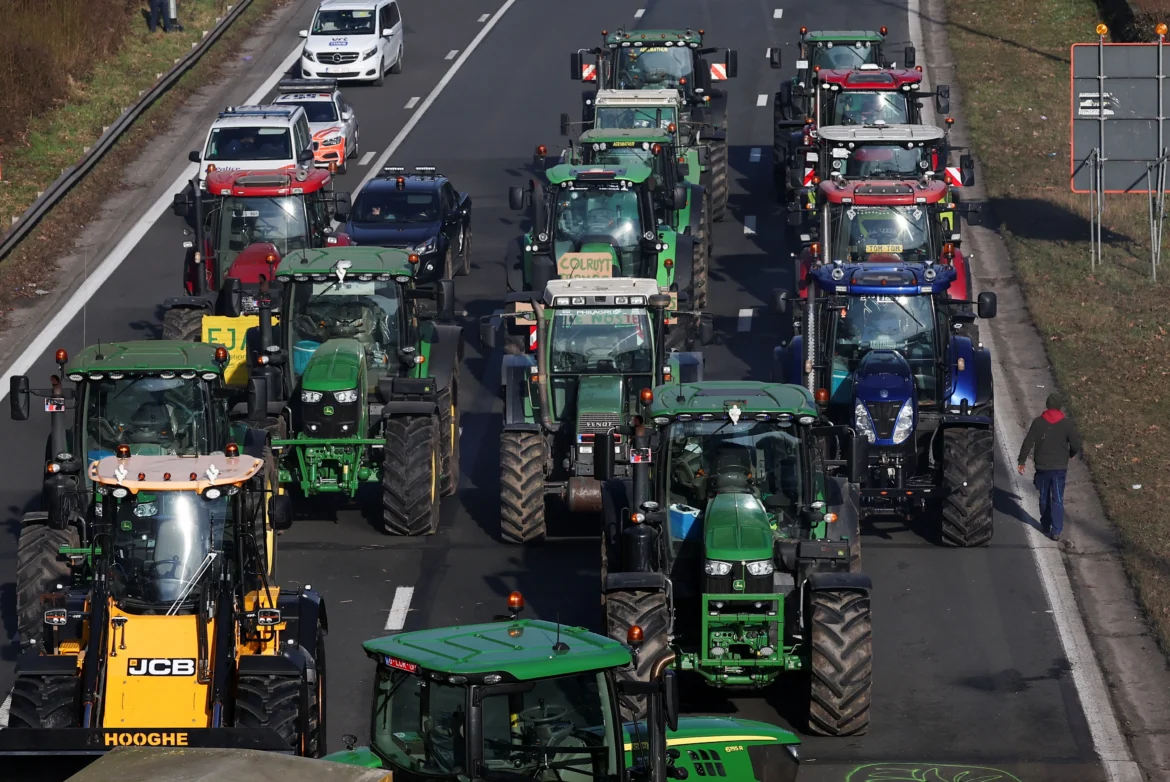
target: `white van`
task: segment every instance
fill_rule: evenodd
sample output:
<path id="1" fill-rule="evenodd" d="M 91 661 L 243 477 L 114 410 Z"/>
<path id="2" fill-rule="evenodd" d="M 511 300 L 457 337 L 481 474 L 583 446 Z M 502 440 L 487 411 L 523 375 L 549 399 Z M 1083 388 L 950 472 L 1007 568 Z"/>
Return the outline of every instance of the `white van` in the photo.
<path id="1" fill-rule="evenodd" d="M 299 166 L 312 166 L 314 157 L 312 133 L 304 109 L 298 105 L 243 105 L 229 108 L 219 114 L 210 129 L 202 152 L 192 151 L 189 158 L 200 165 L 199 177 L 202 184 L 205 179 L 209 165 L 220 171 L 242 170 L 257 171 L 291 170 Z"/>
<path id="2" fill-rule="evenodd" d="M 371 81 L 381 86 L 386 70 L 396 74 L 401 72 L 404 52 L 402 20 L 397 0 L 323 0 L 314 17 L 310 28 L 299 33 L 306 40 L 300 60 L 302 78 L 329 78 L 343 80 Z"/>

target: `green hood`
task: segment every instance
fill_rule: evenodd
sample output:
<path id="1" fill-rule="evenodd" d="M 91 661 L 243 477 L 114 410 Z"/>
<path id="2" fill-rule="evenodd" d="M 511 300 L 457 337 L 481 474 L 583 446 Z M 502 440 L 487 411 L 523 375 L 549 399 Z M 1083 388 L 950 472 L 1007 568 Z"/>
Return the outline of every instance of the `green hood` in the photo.
<path id="1" fill-rule="evenodd" d="M 367 768 L 381 768 L 383 764 L 380 758 L 367 747 L 357 747 L 351 750 L 345 750 L 328 754 L 320 758 L 323 760 L 342 764 Z"/>
<path id="2" fill-rule="evenodd" d="M 751 561 L 771 559 L 773 552 L 773 533 L 770 526 L 768 514 L 759 500 L 751 494 L 739 493 L 718 494 L 709 501 L 703 519 L 706 555 L 708 559 L 727 561 Z"/>
<path id="3" fill-rule="evenodd" d="M 334 339 L 326 342 L 316 349 L 309 361 L 301 378 L 301 386 L 305 390 L 330 392 L 356 388 L 360 380 L 364 359 L 364 350 L 360 342 L 354 339 Z"/>
<path id="4" fill-rule="evenodd" d="M 770 724 L 753 720 L 729 717 L 691 716 L 680 716 L 677 731 L 667 731 L 667 747 L 697 746 L 704 744 L 716 745 L 721 751 L 726 744 L 799 744 L 800 740 L 794 733 Z M 632 751 L 634 723 L 626 723 L 623 727 L 624 751 Z M 639 723 L 641 740 L 645 742 L 646 726 Z"/>
<path id="5" fill-rule="evenodd" d="M 678 731 L 668 731 L 667 747 L 681 753 L 674 766 L 687 770 L 690 781 L 713 777 L 729 780 L 773 780 L 788 782 L 796 778 L 799 766 L 796 756 L 800 742 L 795 734 L 772 725 L 751 720 L 713 717 L 679 717 Z M 632 725 L 626 724 L 623 734 L 627 769 L 634 763 L 634 743 L 644 744 L 648 738 L 644 723 L 636 734 L 631 730 Z"/>

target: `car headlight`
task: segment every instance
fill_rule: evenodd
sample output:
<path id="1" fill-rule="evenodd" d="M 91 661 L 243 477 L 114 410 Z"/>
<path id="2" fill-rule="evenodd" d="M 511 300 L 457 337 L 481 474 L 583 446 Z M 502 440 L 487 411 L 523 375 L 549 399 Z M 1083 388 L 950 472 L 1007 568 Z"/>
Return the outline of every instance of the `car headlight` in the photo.
<path id="1" fill-rule="evenodd" d="M 714 576 L 723 576 L 728 575 L 731 571 L 731 563 L 711 560 L 705 561 L 705 570 L 706 574 Z"/>
<path id="2" fill-rule="evenodd" d="M 774 571 L 773 563 L 769 560 L 762 560 L 747 563 L 746 568 L 749 574 L 753 576 L 763 576 L 772 574 Z"/>
<path id="3" fill-rule="evenodd" d="M 301 400 L 305 403 L 316 403 L 320 401 L 323 395 L 322 392 L 316 391 L 309 391 L 303 390 L 301 393 Z"/>
<path id="4" fill-rule="evenodd" d="M 855 409 L 855 427 L 857 431 L 865 436 L 870 443 L 875 442 L 876 436 L 868 411 L 863 403 L 857 402 Z"/>
<path id="5" fill-rule="evenodd" d="M 899 444 L 905 441 L 912 432 L 914 419 L 912 402 L 907 400 L 903 405 L 898 414 L 895 423 L 892 439 L 895 444 Z"/>
<path id="6" fill-rule="evenodd" d="M 437 237 L 432 237 L 418 244 L 409 250 L 410 253 L 421 255 L 427 253 L 433 252 L 436 250 L 437 242 Z"/>
<path id="7" fill-rule="evenodd" d="M 358 393 L 356 389 L 348 389 L 350 390 L 336 391 L 333 395 L 338 403 L 345 404 L 356 402 L 357 400 Z"/>
<path id="8" fill-rule="evenodd" d="M 378 47 L 374 47 L 364 52 L 363 51 L 361 59 L 364 60 L 368 59 L 374 56 L 378 51 Z"/>
<path id="9" fill-rule="evenodd" d="M 343 138 L 339 133 L 338 135 L 331 136 L 320 142 L 320 145 L 324 147 L 341 145 Z"/>
<path id="10" fill-rule="evenodd" d="M 303 58 L 311 62 L 316 62 L 314 54 L 306 48 L 302 53 Z"/>

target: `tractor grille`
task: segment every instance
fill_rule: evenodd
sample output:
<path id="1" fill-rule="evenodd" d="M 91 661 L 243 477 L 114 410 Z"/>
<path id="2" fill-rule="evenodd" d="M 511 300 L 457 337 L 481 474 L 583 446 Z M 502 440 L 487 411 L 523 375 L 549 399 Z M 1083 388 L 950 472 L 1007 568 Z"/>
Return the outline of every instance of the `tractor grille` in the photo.
<path id="1" fill-rule="evenodd" d="M 700 777 L 727 777 L 724 763 L 716 750 L 700 750 L 688 750 L 688 755 L 695 770 L 696 775 Z"/>
<path id="2" fill-rule="evenodd" d="M 357 403 L 339 404 L 327 393 L 319 403 L 300 403 L 301 425 L 306 435 L 311 438 L 338 438 L 343 439 L 361 436 L 365 433 L 358 433 L 359 413 Z"/>
<path id="3" fill-rule="evenodd" d="M 898 401 L 893 402 L 866 402 L 878 439 L 891 439 L 896 418 L 904 402 Z"/>
<path id="4" fill-rule="evenodd" d="M 750 595 L 773 594 L 773 578 L 772 574 L 761 576 L 754 576 L 746 572 L 746 566 L 742 563 L 734 562 L 730 573 L 725 576 L 713 576 L 704 574 L 705 581 L 704 592 L 708 594 L 728 594 L 734 592 L 734 581 L 741 579 L 744 583 L 744 595 Z"/>
<path id="5" fill-rule="evenodd" d="M 356 62 L 358 57 L 358 53 L 344 53 L 336 52 L 329 54 L 323 54 L 318 57 L 318 61 L 323 64 L 332 65 L 346 64 Z"/>
<path id="6" fill-rule="evenodd" d="M 620 417 L 612 413 L 581 413 L 578 418 L 579 431 L 583 433 L 596 433 L 605 432 L 617 427 L 620 425 Z"/>

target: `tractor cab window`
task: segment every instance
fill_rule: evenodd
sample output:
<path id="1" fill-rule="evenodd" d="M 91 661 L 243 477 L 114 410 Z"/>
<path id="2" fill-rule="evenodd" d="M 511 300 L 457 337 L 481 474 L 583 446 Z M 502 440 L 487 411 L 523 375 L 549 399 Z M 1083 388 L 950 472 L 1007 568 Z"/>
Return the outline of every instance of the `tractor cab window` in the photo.
<path id="1" fill-rule="evenodd" d="M 837 387 L 854 372 L 867 353 L 872 350 L 891 350 L 899 352 L 909 365 L 913 375 L 920 405 L 938 402 L 936 375 L 936 322 L 932 297 L 925 296 L 870 296 L 848 297 L 843 315 L 837 318 L 833 330 L 833 386 Z"/>
<path id="2" fill-rule="evenodd" d="M 262 197 L 256 196 L 227 196 L 222 199 L 210 216 L 216 257 L 220 276 L 225 275 L 236 258 L 249 246 L 256 243 L 272 243 L 281 257 L 293 251 L 309 247 L 308 217 L 303 196 Z M 320 226 L 314 225 L 315 232 Z"/>
<path id="3" fill-rule="evenodd" d="M 87 380 L 85 385 L 86 435 L 86 461 L 96 460 L 115 454 L 118 444 L 128 444 L 133 454 L 156 455 L 191 455 L 208 452 L 221 444 L 212 442 L 212 422 L 208 420 L 211 405 L 206 384 L 198 380 L 179 377 L 131 376 L 114 379 Z"/>
<path id="4" fill-rule="evenodd" d="M 220 127 L 212 130 L 204 157 L 204 161 L 247 161 L 258 160 L 289 161 L 293 160 L 292 147 L 289 129 L 285 127 Z"/>
<path id="5" fill-rule="evenodd" d="M 316 348 L 332 339 L 355 339 L 363 346 L 367 365 L 367 377 L 371 383 L 390 372 L 396 366 L 400 339 L 399 314 L 402 302 L 400 289 L 394 281 L 365 281 L 348 278 L 344 281 L 298 282 L 293 284 L 288 306 L 294 375 L 299 378 Z"/>
<path id="6" fill-rule="evenodd" d="M 809 67 L 820 66 L 821 70 L 834 69 L 853 69 L 865 64 L 876 64 L 877 47 L 869 42 L 835 42 L 828 41 L 811 44 L 810 48 Z"/>
<path id="7" fill-rule="evenodd" d="M 571 374 L 594 373 L 649 374 L 653 372 L 653 336 L 649 317 L 645 310 L 633 309 L 563 309 L 555 311 L 553 318 L 550 356 L 550 371 L 555 374 Z"/>
<path id="8" fill-rule="evenodd" d="M 837 95 L 834 101 L 831 114 L 826 124 L 831 125 L 871 125 L 881 122 L 888 125 L 897 124 L 910 124 L 910 117 L 907 93 L 891 91 L 847 91 Z"/>
<path id="9" fill-rule="evenodd" d="M 761 501 L 771 518 L 773 528 L 781 533 L 797 521 L 797 513 L 803 500 L 805 470 L 800 436 L 791 425 L 742 419 L 736 425 L 727 420 L 677 422 L 669 426 L 666 471 L 669 483 L 669 508 L 671 541 L 676 555 L 687 541 L 700 539 L 699 521 L 708 501 L 720 493 L 749 493 Z"/>
<path id="10" fill-rule="evenodd" d="M 554 257 L 560 259 L 565 253 L 601 252 L 616 252 L 615 264 L 621 271 L 615 270 L 612 276 L 641 276 L 643 259 L 639 244 L 642 228 L 638 191 L 625 182 L 613 182 L 594 186 L 574 182 L 570 187 L 559 189 L 556 194 L 554 224 Z"/>
<path id="11" fill-rule="evenodd" d="M 915 145 L 909 148 L 904 144 L 867 144 L 858 146 L 852 150 L 844 163 L 844 175 L 848 178 L 880 178 L 885 177 L 893 179 L 918 178 L 931 168 L 931 157 L 929 149 Z M 839 163 L 839 159 L 834 159 L 834 168 Z"/>
<path id="12" fill-rule="evenodd" d="M 657 129 L 666 130 L 671 123 L 678 123 L 674 107 L 633 108 L 610 106 L 597 107 L 595 118 L 595 127 L 599 129 Z"/>
<path id="13" fill-rule="evenodd" d="M 621 167 L 633 164 L 646 165 L 658 169 L 655 157 L 650 150 L 642 148 L 641 143 L 627 142 L 604 144 L 604 149 L 595 144 L 591 145 L 589 161 L 593 165 Z"/>
<path id="14" fill-rule="evenodd" d="M 105 508 L 116 507 L 113 528 L 111 571 L 112 594 L 123 606 L 136 604 L 169 605 L 197 597 L 196 587 L 215 576 L 215 560 L 224 556 L 225 531 L 233 502 L 226 494 L 211 500 L 194 491 L 168 491 L 153 493 L 142 491 L 121 499 L 108 496 L 103 503 Z"/>
<path id="15" fill-rule="evenodd" d="M 832 215 L 834 243 L 832 248 L 832 258 L 853 262 L 920 263 L 936 257 L 934 236 L 928 211 L 923 206 L 849 206 L 843 209 L 835 209 Z"/>
<path id="16" fill-rule="evenodd" d="M 414 224 L 433 223 L 440 220 L 440 204 L 438 192 L 432 191 L 404 191 L 379 189 L 373 190 L 365 189 L 358 197 L 354 205 L 352 221 L 358 224 L 378 225 L 408 223 Z"/>
<path id="17" fill-rule="evenodd" d="M 654 88 L 680 90 L 690 95 L 694 80 L 692 51 L 686 47 L 633 47 L 621 49 L 616 53 L 618 89 L 636 89 Z"/>
<path id="18" fill-rule="evenodd" d="M 371 730 L 373 749 L 394 767 L 410 774 L 441 779 L 467 778 L 466 740 L 467 736 L 467 689 L 425 679 L 402 670 L 380 665 L 377 670 Z"/>
<path id="19" fill-rule="evenodd" d="M 603 673 L 585 673 L 496 688 L 483 687 L 482 721 L 484 780 L 560 780 L 564 782 L 585 782 L 589 780 L 617 780 L 618 772 L 616 730 L 607 682 Z"/>

